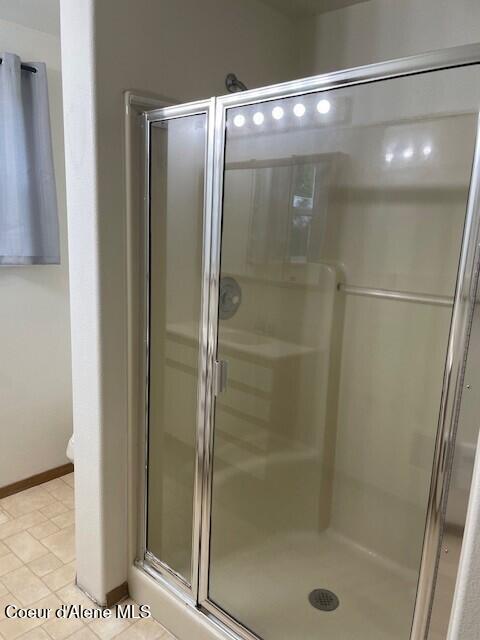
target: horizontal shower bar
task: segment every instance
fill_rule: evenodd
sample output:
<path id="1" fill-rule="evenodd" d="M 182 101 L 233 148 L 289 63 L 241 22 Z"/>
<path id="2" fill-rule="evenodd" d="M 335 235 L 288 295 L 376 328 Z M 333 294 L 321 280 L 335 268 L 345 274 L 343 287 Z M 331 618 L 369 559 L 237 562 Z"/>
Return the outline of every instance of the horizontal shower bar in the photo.
<path id="1" fill-rule="evenodd" d="M 401 291 L 372 288 L 350 285 L 339 283 L 337 287 L 339 291 L 348 294 L 360 296 L 394 300 L 423 304 L 438 306 L 453 306 L 453 298 L 444 296 L 438 296 L 426 294 L 419 294 Z"/>

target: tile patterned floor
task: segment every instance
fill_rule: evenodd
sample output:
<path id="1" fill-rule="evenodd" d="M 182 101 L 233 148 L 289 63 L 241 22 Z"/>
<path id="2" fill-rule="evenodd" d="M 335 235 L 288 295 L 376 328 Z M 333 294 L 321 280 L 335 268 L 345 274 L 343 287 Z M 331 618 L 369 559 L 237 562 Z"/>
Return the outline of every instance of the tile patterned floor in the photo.
<path id="1" fill-rule="evenodd" d="M 22 607 L 37 608 L 48 607 L 55 609 L 63 604 L 79 604 L 90 608 L 94 605 L 75 585 L 74 506 L 73 473 L 0 500 L 0 640 L 11 640 L 113 640 L 176 640 L 161 625 L 151 618 L 140 620 L 107 619 L 90 621 L 73 619 L 6 619 L 5 614 L 5 605 L 12 604 Z"/>

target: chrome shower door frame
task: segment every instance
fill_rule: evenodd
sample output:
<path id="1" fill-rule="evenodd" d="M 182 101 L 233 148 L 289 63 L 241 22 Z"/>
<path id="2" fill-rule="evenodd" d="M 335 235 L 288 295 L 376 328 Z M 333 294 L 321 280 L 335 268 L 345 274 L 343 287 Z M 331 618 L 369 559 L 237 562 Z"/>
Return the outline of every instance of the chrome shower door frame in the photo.
<path id="1" fill-rule="evenodd" d="M 201 558 L 199 589 L 199 605 L 211 616 L 245 640 L 251 640 L 257 637 L 209 599 L 209 587 L 211 500 L 213 465 L 214 407 L 215 397 L 213 383 L 218 333 L 218 304 L 221 254 L 221 237 L 223 206 L 223 186 L 226 134 L 226 115 L 228 109 L 367 83 L 480 64 L 480 45 L 475 44 L 394 60 L 228 95 L 217 98 L 215 125 L 211 258 L 212 262 L 210 270 L 211 286 L 209 297 L 210 304 L 205 423 L 206 442 L 202 444 L 205 471 L 203 504 Z M 480 125 L 477 119 L 476 140 L 462 243 L 443 381 L 433 465 L 432 469 L 423 547 L 410 640 L 423 640 L 427 639 L 441 547 L 443 518 L 448 494 L 449 472 L 452 458 L 469 336 L 475 301 L 475 294 L 478 277 L 480 210 Z"/>
<path id="2" fill-rule="evenodd" d="M 210 274 L 211 212 L 213 157 L 215 98 L 170 106 L 145 112 L 144 116 L 145 154 L 145 196 L 144 200 L 145 240 L 144 250 L 145 262 L 145 315 L 146 321 L 145 332 L 146 364 L 144 428 L 145 437 L 144 450 L 144 469 L 141 527 L 139 538 L 139 563 L 144 570 L 170 588 L 187 603 L 194 605 L 198 599 L 201 533 L 202 499 L 204 488 L 204 406 L 206 383 L 207 344 L 209 319 L 209 308 L 208 303 Z M 195 456 L 194 485 L 191 567 L 191 583 L 150 552 L 147 546 L 149 425 L 150 317 L 150 303 L 151 283 L 150 274 L 151 240 L 150 224 L 151 212 L 151 128 L 154 124 L 195 115 L 206 115 L 206 121 L 202 248 L 202 278 L 201 315 L 198 338 L 199 342 Z"/>
<path id="3" fill-rule="evenodd" d="M 139 566 L 192 607 L 231 637 L 254 640 L 256 636 L 209 599 L 210 543 L 215 392 L 214 385 L 218 331 L 218 303 L 220 272 L 226 113 L 229 108 L 249 105 L 367 83 L 480 64 L 480 45 L 469 45 L 322 75 L 211 99 L 150 111 L 145 113 L 146 150 L 145 218 L 147 293 L 149 289 L 150 128 L 153 122 L 202 113 L 208 114 L 204 208 L 202 298 L 199 344 L 199 370 L 192 554 L 192 585 L 188 584 L 170 568 L 147 552 L 146 545 L 147 494 L 143 495 L 141 516 L 142 528 L 139 547 Z M 442 536 L 443 521 L 448 493 L 449 477 L 463 384 L 463 378 L 478 277 L 480 215 L 480 127 L 478 123 L 470 186 L 443 381 L 436 442 L 432 471 L 422 556 L 410 640 L 426 640 L 435 588 Z M 148 374 L 145 399 L 146 409 L 145 478 L 148 471 Z M 148 313 L 147 308 L 146 357 L 149 362 Z"/>

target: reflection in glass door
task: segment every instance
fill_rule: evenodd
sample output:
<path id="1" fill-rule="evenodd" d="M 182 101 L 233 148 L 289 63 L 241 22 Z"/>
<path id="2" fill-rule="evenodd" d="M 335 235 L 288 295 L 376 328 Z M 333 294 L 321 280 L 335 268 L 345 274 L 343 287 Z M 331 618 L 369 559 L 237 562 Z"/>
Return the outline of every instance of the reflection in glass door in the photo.
<path id="1" fill-rule="evenodd" d="M 447 70 L 227 109 L 217 359 L 228 363 L 228 387 L 216 398 L 215 411 L 208 598 L 218 607 L 265 640 L 409 640 L 422 552 L 445 364 L 474 149 L 479 98 L 475 67 Z"/>

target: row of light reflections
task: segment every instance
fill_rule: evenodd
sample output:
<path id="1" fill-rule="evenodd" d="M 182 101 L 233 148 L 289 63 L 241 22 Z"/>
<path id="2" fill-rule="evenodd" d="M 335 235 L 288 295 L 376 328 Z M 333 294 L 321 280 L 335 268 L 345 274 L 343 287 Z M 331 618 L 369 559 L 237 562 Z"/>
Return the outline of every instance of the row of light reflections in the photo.
<path id="1" fill-rule="evenodd" d="M 409 161 L 418 158 L 427 158 L 431 155 L 433 150 L 431 144 L 426 143 L 421 148 L 417 148 L 411 145 L 407 146 L 402 149 L 396 150 L 390 150 L 385 153 L 384 159 L 387 164 L 391 164 L 398 160 L 403 161 Z"/>
<path id="2" fill-rule="evenodd" d="M 326 115 L 331 111 L 332 105 L 329 99 L 321 99 L 317 104 L 317 111 L 322 115 Z M 283 119 L 286 114 L 285 109 L 277 104 L 271 111 L 271 116 L 274 120 L 279 121 Z M 298 103 L 294 105 L 292 110 L 294 115 L 298 118 L 302 118 L 306 113 L 306 106 L 302 103 Z M 266 114 L 262 111 L 258 111 L 253 114 L 252 119 L 253 123 L 257 126 L 262 125 L 265 121 Z M 246 117 L 240 113 L 234 116 L 233 123 L 234 125 L 239 128 L 243 127 L 247 122 Z"/>
<path id="3" fill-rule="evenodd" d="M 413 146 L 409 146 L 397 151 L 386 151 L 384 158 L 386 163 L 390 164 L 398 160 L 408 161 L 416 157 L 428 158 L 432 153 L 432 145 L 426 144 L 419 150 Z M 317 103 L 316 109 L 320 115 L 328 115 L 333 107 L 329 99 L 323 98 Z M 271 111 L 271 116 L 274 120 L 279 121 L 283 119 L 286 114 L 285 109 L 277 104 Z M 307 110 L 305 105 L 299 102 L 293 106 L 292 111 L 297 118 L 301 118 L 305 115 Z M 253 124 L 260 127 L 265 121 L 266 115 L 263 111 L 258 111 L 253 114 L 252 119 Z M 233 124 L 238 128 L 243 127 L 247 122 L 246 116 L 239 112 L 233 119 Z"/>

